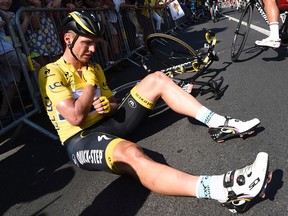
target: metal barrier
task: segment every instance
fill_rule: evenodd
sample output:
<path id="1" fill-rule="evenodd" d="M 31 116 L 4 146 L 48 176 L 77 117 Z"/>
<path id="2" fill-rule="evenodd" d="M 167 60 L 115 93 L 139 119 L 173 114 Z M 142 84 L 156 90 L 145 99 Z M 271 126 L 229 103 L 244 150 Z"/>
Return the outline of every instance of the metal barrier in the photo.
<path id="1" fill-rule="evenodd" d="M 17 89 L 12 101 L 8 100 L 7 85 L 1 75 L 3 70 L 3 65 L 7 66 L 11 69 L 14 65 L 10 65 L 9 59 L 0 62 L 0 90 L 2 93 L 2 97 L 8 101 L 9 108 L 6 119 L 0 118 L 0 135 L 2 135 L 12 128 L 16 127 L 20 124 L 24 123 L 34 128 L 40 132 L 54 139 L 59 139 L 56 134 L 45 129 L 39 125 L 29 120 L 30 117 L 41 112 L 41 107 L 42 103 L 38 86 L 37 77 L 37 71 L 33 62 L 35 60 L 42 66 L 57 59 L 62 53 L 65 48 L 61 26 L 64 18 L 69 11 L 65 8 L 56 8 L 52 9 L 42 8 L 20 8 L 16 14 L 16 23 L 17 31 L 15 31 L 12 25 L 6 17 L 4 12 L 0 11 L 0 15 L 7 24 L 7 28 L 14 46 L 21 69 L 22 80 L 19 84 L 15 79 L 13 82 Z M 128 8 L 119 12 L 106 10 L 100 8 L 86 9 L 84 10 L 92 10 L 99 16 L 105 27 L 105 33 L 102 41 L 98 44 L 92 60 L 98 63 L 106 70 L 118 62 L 126 59 L 139 66 L 141 66 L 131 58 L 134 54 L 141 55 L 137 52 L 145 47 L 143 45 L 146 37 L 151 33 L 156 32 L 153 17 L 144 17 L 141 13 L 144 9 L 148 9 L 149 14 L 153 8 L 143 8 L 145 7 L 134 10 Z M 49 21 L 49 25 L 54 31 L 52 36 L 48 32 L 40 27 L 37 31 L 28 31 L 24 33 L 21 28 L 20 18 L 23 13 L 31 13 L 32 19 L 38 12 L 44 20 Z M 184 17 L 176 21 L 172 20 L 169 10 L 166 8 L 161 8 L 161 14 L 163 21 L 161 27 L 162 32 L 169 33 L 186 22 L 187 18 Z M 52 52 L 50 47 L 47 36 L 51 36 L 55 46 L 58 46 L 58 53 Z M 35 36 L 43 38 L 43 42 L 38 50 L 33 41 L 35 42 Z M 117 17 L 117 22 L 109 22 L 109 16 L 114 12 Z M 47 46 L 47 52 L 43 52 L 43 46 Z M 79 11 L 85 9 L 75 9 Z M 141 29 L 137 29 L 140 25 Z M 30 27 L 32 26 L 30 21 Z"/>
<path id="2" fill-rule="evenodd" d="M 28 65 L 29 60 L 22 53 L 22 44 L 18 41 L 18 37 L 17 37 L 12 25 L 6 17 L 4 12 L 0 11 L 1 18 L 5 21 L 6 25 L 6 31 L 8 36 L 5 37 L 6 40 L 11 40 L 15 51 L 5 52 L 1 56 L 1 76 L 0 74 L 2 96 L 1 101 L 1 107 L 8 106 L 8 110 L 3 117 L 1 115 L 0 124 L 0 136 L 9 130 L 18 126 L 22 123 L 25 123 L 44 133 L 53 138 L 56 136 L 28 119 L 36 113 L 40 113 L 39 97 L 37 97 L 37 92 L 35 83 L 32 82 L 31 75 L 34 76 Z M 4 76 L 4 72 L 12 74 L 12 80 L 8 83 Z M 19 72 L 21 77 L 21 81 L 19 82 L 14 73 L 15 67 Z M 1 40 L 1 49 L 4 50 L 4 46 Z M 17 56 L 13 61 L 13 65 L 11 58 L 13 56 Z"/>

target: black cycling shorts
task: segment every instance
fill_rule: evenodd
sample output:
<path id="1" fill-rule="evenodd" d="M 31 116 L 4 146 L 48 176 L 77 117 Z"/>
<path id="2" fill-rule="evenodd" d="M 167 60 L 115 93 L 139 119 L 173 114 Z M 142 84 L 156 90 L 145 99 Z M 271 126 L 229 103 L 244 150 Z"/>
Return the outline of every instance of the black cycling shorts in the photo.
<path id="1" fill-rule="evenodd" d="M 138 127 L 142 120 L 148 117 L 149 113 L 154 108 L 154 103 L 142 97 L 135 87 L 134 87 L 128 96 L 126 96 L 113 116 L 103 119 L 90 127 L 81 131 L 64 142 L 64 145 L 71 161 L 76 165 L 85 170 L 99 170 L 108 171 L 116 173 L 119 173 L 113 162 L 113 154 L 114 147 Z"/>

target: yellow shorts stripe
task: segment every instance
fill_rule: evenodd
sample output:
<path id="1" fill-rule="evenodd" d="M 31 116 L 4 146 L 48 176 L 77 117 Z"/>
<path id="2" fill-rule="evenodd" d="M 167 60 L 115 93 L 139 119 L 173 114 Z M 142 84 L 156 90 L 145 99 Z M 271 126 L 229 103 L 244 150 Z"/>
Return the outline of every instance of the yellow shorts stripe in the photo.
<path id="1" fill-rule="evenodd" d="M 136 86 L 131 90 L 130 94 L 131 92 L 131 95 L 139 104 L 148 109 L 153 109 L 153 108 L 155 104 L 155 102 L 153 102 L 143 97 L 138 91 L 136 87 Z"/>
<path id="2" fill-rule="evenodd" d="M 112 140 L 108 145 L 105 151 L 105 159 L 108 166 L 114 173 L 121 174 L 117 169 L 114 164 L 113 153 L 113 151 L 116 146 L 119 142 L 123 141 L 125 140 L 120 138 L 116 138 Z"/>

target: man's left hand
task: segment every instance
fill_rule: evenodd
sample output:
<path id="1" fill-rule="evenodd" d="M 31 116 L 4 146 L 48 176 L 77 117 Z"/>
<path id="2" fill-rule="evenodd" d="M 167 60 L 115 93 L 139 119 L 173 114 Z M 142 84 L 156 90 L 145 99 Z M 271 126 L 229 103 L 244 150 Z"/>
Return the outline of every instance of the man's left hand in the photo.
<path id="1" fill-rule="evenodd" d="M 93 105 L 95 110 L 100 114 L 105 114 L 109 113 L 111 109 L 110 107 L 110 103 L 106 96 L 102 96 L 98 98 L 96 96 L 94 99 Z"/>

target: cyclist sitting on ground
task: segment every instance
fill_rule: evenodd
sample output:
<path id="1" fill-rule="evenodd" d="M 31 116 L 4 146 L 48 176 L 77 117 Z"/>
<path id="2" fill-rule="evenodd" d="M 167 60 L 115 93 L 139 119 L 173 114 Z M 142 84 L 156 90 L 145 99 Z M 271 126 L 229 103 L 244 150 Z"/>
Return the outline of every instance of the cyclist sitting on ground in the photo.
<path id="1" fill-rule="evenodd" d="M 276 0 L 263 0 L 263 4 L 265 5 L 265 9 L 269 23 L 270 33 L 269 37 L 266 38 L 262 40 L 257 40 L 256 39 L 255 44 L 259 46 L 264 46 L 276 48 L 279 48 L 281 44 L 281 40 L 279 36 L 279 10 L 277 5 Z"/>
<path id="2" fill-rule="evenodd" d="M 211 198 L 227 204 L 230 209 L 235 207 L 231 199 L 236 200 L 241 199 L 245 205 L 260 192 L 265 180 L 268 158 L 267 153 L 259 153 L 254 163 L 246 168 L 235 170 L 222 175 L 214 176 L 194 176 L 154 161 L 145 154 L 137 144 L 125 139 L 148 115 L 156 101 L 160 97 L 176 112 L 195 118 L 210 127 L 210 132 L 215 140 L 222 136 L 220 131 L 226 131 L 230 135 L 234 133 L 245 133 L 258 125 L 260 121 L 256 118 L 246 122 L 218 115 L 202 105 L 191 95 L 186 92 L 177 85 L 168 77 L 161 72 L 155 72 L 145 77 L 130 93 L 118 107 L 107 84 L 104 73 L 99 65 L 89 61 L 95 51 L 96 45 L 103 33 L 103 28 L 95 15 L 91 12 L 73 11 L 63 21 L 64 40 L 66 47 L 63 56 L 55 62 L 47 65 L 40 70 L 39 77 L 39 83 L 43 101 L 50 119 L 58 133 L 60 139 L 73 163 L 83 169 L 90 170 L 102 170 L 119 174 L 128 174 L 139 180 L 144 186 L 157 193 L 166 195 L 193 196 L 200 198 Z M 244 183 L 240 185 L 236 183 L 238 175 L 245 179 Z M 251 189 L 249 186 L 257 178 L 261 182 Z M 253 170 L 252 175 L 247 175 L 247 169 Z M 224 135 L 221 139 L 228 138 Z"/>

